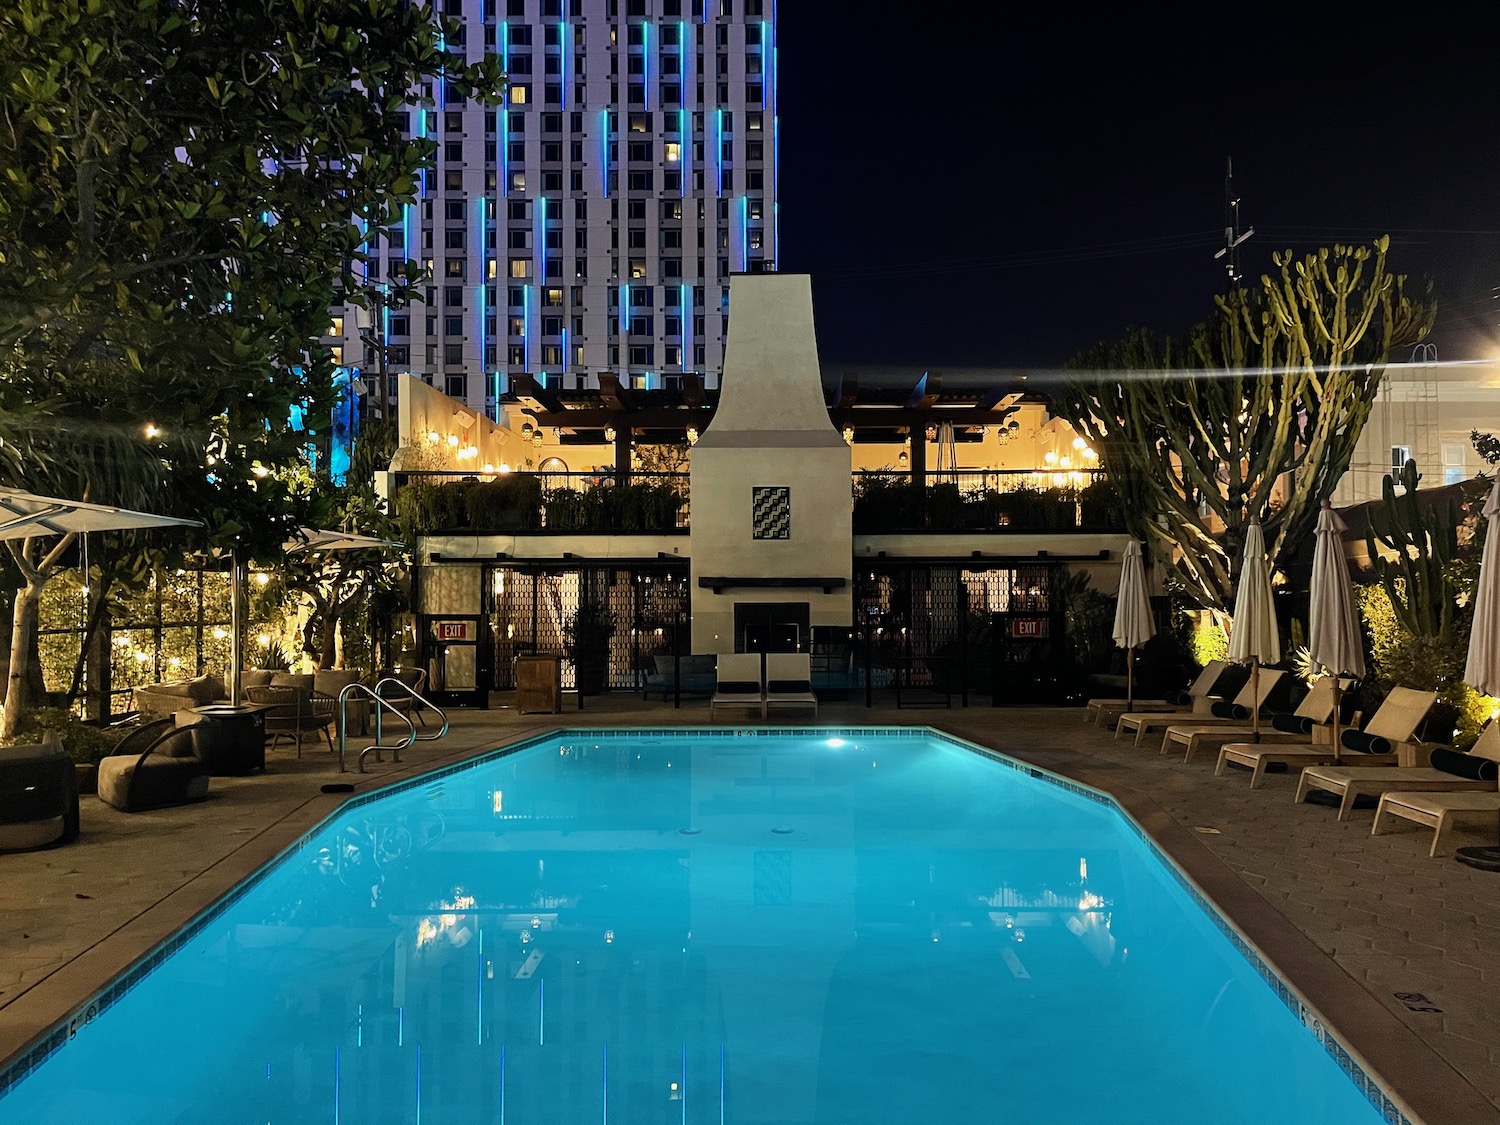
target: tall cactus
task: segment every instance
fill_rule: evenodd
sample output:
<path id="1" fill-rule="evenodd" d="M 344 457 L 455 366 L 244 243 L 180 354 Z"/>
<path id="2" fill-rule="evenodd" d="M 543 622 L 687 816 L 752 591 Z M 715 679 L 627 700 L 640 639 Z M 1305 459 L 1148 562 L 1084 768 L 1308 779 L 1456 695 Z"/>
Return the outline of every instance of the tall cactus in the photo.
<path id="1" fill-rule="evenodd" d="M 1276 271 L 1260 278 L 1260 284 L 1216 299 L 1216 316 L 1179 339 L 1162 339 L 1144 330 L 1084 353 L 1068 364 L 1071 375 L 1053 405 L 1098 451 L 1109 480 L 1120 492 L 1131 531 L 1172 567 L 1185 590 L 1207 610 L 1229 610 L 1246 526 L 1259 518 L 1274 567 L 1294 555 L 1351 459 L 1392 350 L 1421 340 L 1431 327 L 1435 304 L 1406 295 L 1403 278 L 1386 269 L 1387 238 L 1366 247 L 1336 246 L 1296 259 L 1289 251 L 1272 256 Z"/>
<path id="2" fill-rule="evenodd" d="M 1366 528 L 1366 541 L 1373 568 L 1384 587 L 1396 617 L 1406 631 L 1414 636 L 1447 641 L 1451 636 L 1455 592 L 1448 577 L 1457 548 L 1457 522 L 1451 509 L 1446 512 L 1420 502 L 1416 494 L 1420 477 L 1414 460 L 1408 460 L 1400 472 L 1399 483 L 1392 474 L 1385 476 L 1382 487 L 1382 509 L 1386 529 L 1378 531 L 1372 518 Z M 1377 547 L 1377 540 L 1393 557 L 1384 556 Z M 1404 491 L 1398 496 L 1395 490 L 1398 482 Z"/>

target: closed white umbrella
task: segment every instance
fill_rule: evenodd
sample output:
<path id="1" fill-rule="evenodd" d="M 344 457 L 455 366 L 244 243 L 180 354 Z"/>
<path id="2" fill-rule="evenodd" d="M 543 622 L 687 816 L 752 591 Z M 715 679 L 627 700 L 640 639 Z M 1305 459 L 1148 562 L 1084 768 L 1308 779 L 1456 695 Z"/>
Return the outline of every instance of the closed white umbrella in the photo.
<path id="1" fill-rule="evenodd" d="M 1258 672 L 1260 665 L 1277 663 L 1282 655 L 1272 599 L 1269 562 L 1266 557 L 1263 532 L 1257 519 L 1247 526 L 1231 630 L 1228 657 L 1231 662 L 1252 665 L 1252 695 L 1258 700 Z M 1259 741 L 1259 706 L 1252 710 L 1253 740 Z"/>
<path id="2" fill-rule="evenodd" d="M 1311 579 L 1309 657 L 1313 666 L 1333 676 L 1333 699 L 1332 736 L 1335 761 L 1340 758 L 1340 675 L 1347 674 L 1359 680 L 1365 675 L 1364 651 L 1348 568 L 1343 548 L 1342 533 L 1347 526 L 1333 510 L 1330 502 L 1324 501 L 1315 532 L 1315 546 Z"/>
<path id="3" fill-rule="evenodd" d="M 1500 511 L 1500 474 L 1496 479 L 1481 513 L 1489 520 L 1474 603 L 1471 632 L 1464 677 L 1475 690 L 1485 695 L 1500 696 L 1500 619 L 1500 554 L 1500 523 L 1495 520 Z"/>
<path id="4" fill-rule="evenodd" d="M 1500 513 L 1500 473 L 1481 511 L 1488 522 L 1474 602 L 1470 639 L 1464 675 L 1465 680 L 1477 691 L 1490 696 L 1500 695 L 1500 552 L 1500 522 L 1496 518 Z M 1460 848 L 1457 853 L 1460 861 L 1488 870 L 1500 869 L 1500 847 Z"/>
<path id="5" fill-rule="evenodd" d="M 1152 637 L 1155 631 L 1146 582 L 1142 549 L 1139 540 L 1131 539 L 1127 544 L 1122 561 L 1113 633 L 1113 639 L 1117 646 L 1127 650 L 1127 711 L 1133 711 L 1133 666 L 1134 650 Z"/>

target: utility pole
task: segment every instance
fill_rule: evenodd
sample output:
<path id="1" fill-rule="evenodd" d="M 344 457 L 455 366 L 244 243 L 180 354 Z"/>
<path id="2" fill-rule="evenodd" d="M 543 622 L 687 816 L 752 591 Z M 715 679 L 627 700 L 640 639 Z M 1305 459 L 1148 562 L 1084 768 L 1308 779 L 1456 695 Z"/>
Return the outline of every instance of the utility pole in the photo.
<path id="1" fill-rule="evenodd" d="M 1226 158 L 1225 197 L 1225 245 L 1214 254 L 1214 259 L 1224 258 L 1230 289 L 1237 289 L 1242 276 L 1238 267 L 1237 247 L 1255 233 L 1253 227 L 1246 228 L 1241 234 L 1239 230 L 1239 198 L 1235 195 L 1232 183 L 1233 177 L 1232 158 Z"/>

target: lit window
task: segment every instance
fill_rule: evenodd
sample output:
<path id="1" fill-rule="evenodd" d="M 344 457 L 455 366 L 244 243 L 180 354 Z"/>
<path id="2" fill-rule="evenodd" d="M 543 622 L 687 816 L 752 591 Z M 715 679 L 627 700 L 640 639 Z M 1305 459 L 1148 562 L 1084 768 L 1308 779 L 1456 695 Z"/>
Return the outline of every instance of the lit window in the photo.
<path id="1" fill-rule="evenodd" d="M 513 278 L 525 278 L 529 276 L 530 264 L 529 259 L 518 258 L 510 260 L 510 276 Z"/>
<path id="2" fill-rule="evenodd" d="M 680 159 L 680 144 L 676 142 L 667 142 L 665 145 L 665 158 L 667 163 L 677 163 Z"/>
<path id="3" fill-rule="evenodd" d="M 523 84 L 510 85 L 509 91 L 510 95 L 510 102 L 513 104 L 525 104 L 528 99 L 528 87 Z"/>

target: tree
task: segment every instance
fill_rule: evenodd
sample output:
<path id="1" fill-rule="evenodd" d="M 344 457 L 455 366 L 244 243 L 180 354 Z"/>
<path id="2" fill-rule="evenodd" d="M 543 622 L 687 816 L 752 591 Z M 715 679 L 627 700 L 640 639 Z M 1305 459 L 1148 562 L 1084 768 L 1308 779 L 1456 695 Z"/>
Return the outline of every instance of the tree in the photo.
<path id="1" fill-rule="evenodd" d="M 404 138 L 405 118 L 426 82 L 492 104 L 504 84 L 493 55 L 471 65 L 442 45 L 462 41 L 457 24 L 405 0 L 144 0 L 123 6 L 94 0 L 17 0 L 0 8 L 0 326 L 0 437 L 16 403 L 38 404 L 62 424 L 31 431 L 36 457 L 0 460 L 8 483 L 69 495 L 116 503 L 202 518 L 210 525 L 192 548 L 270 558 L 301 519 L 274 470 L 297 462 L 331 409 L 334 354 L 321 341 L 340 293 L 357 302 L 378 235 L 415 196 L 420 172 L 431 164 L 433 142 Z M 76 459 L 72 443 L 77 433 L 108 435 L 109 457 Z M 10 704 L 0 735 L 14 726 Z"/>
<path id="2" fill-rule="evenodd" d="M 1121 496 L 1131 531 L 1168 559 L 1188 596 L 1207 609 L 1223 613 L 1232 603 L 1235 575 L 1247 524 L 1259 518 L 1274 567 L 1295 552 L 1348 465 L 1392 349 L 1421 341 L 1431 327 L 1436 305 L 1406 296 L 1405 278 L 1386 269 L 1387 237 L 1368 247 L 1326 247 L 1297 261 L 1289 250 L 1272 256 L 1278 272 L 1261 277 L 1260 286 L 1218 297 L 1215 316 L 1178 340 L 1136 330 L 1118 343 L 1100 346 L 1076 358 L 1056 408 L 1091 444 Z"/>

